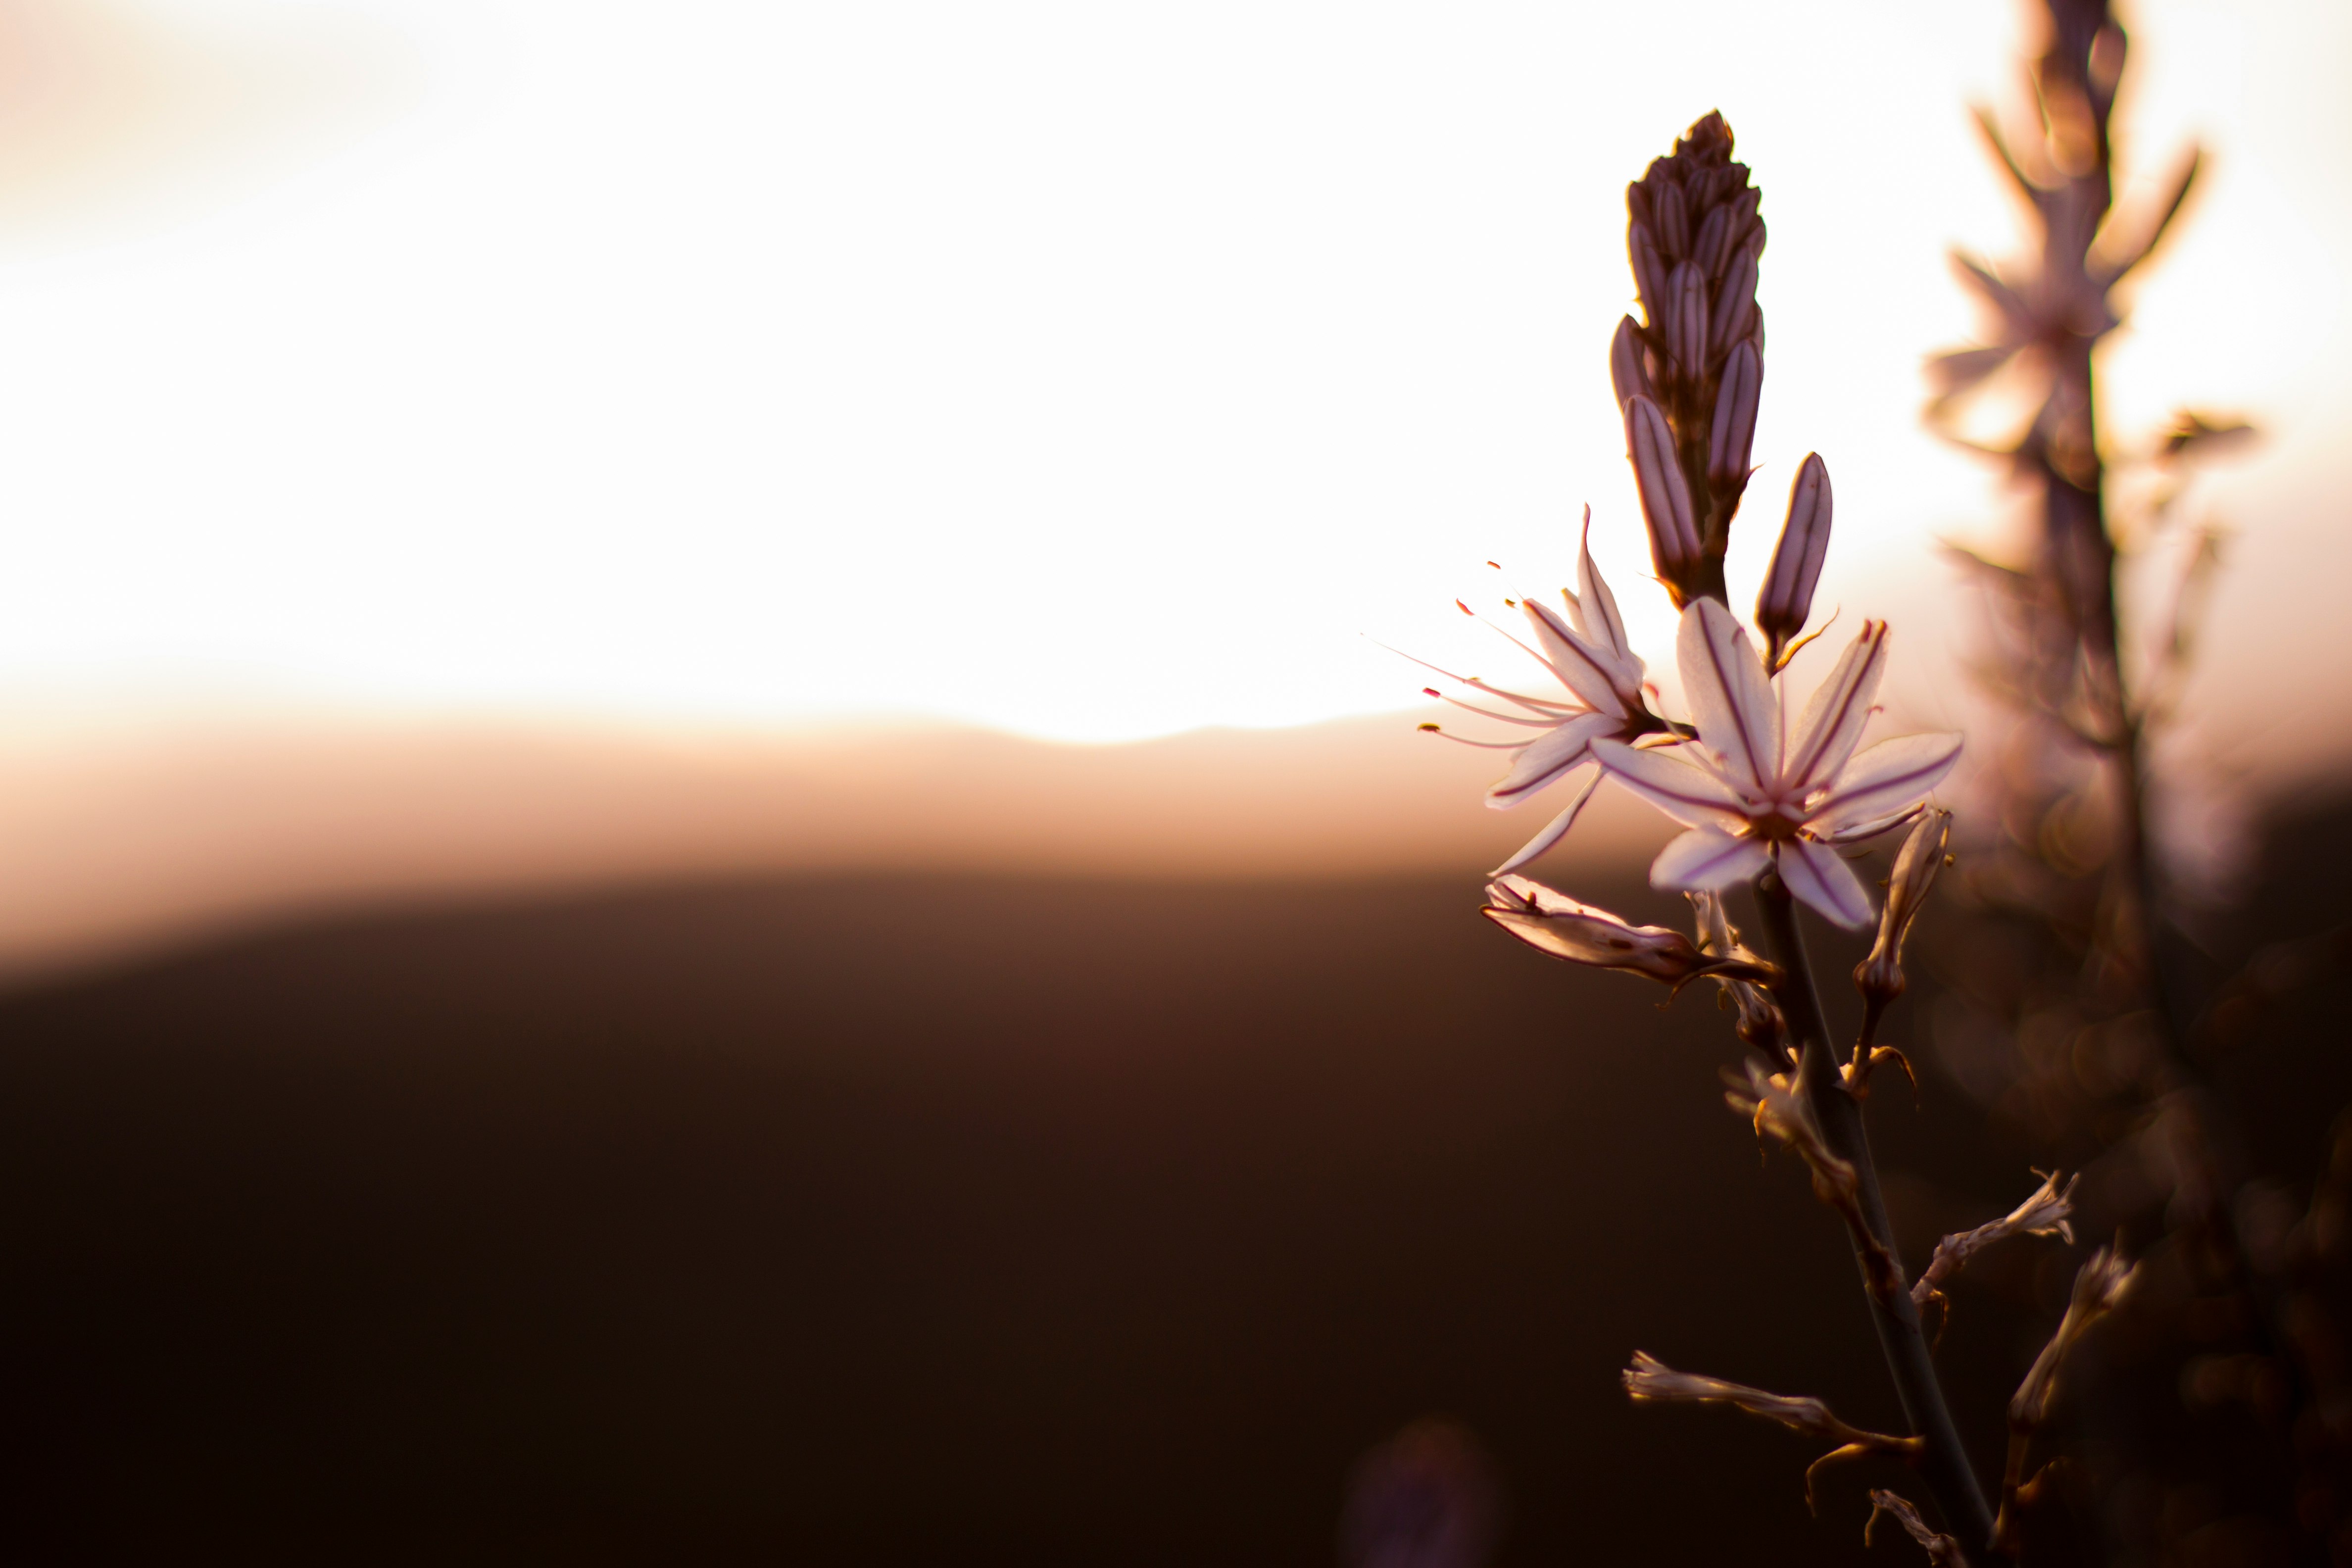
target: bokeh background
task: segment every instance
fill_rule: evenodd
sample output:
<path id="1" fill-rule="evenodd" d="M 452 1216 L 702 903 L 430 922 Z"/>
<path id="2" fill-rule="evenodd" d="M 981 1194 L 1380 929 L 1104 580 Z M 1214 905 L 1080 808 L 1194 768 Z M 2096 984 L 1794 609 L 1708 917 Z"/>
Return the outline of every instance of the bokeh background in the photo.
<path id="1" fill-rule="evenodd" d="M 1622 188 L 1697 114 L 1720 107 L 1764 190 L 1771 362 L 1734 599 L 1769 553 L 1770 501 L 1814 448 L 1837 476 L 1839 535 L 1817 604 L 1896 621 L 1894 723 L 1966 725 L 1969 607 L 1937 542 L 1997 541 L 2021 498 L 1919 426 L 1921 356 L 1976 330 L 1945 251 L 2005 252 L 2020 231 L 1966 110 L 2018 108 L 2025 18 L 2008 5 L 1618 7 L 544 5 L 520 0 L 6 0 L 0 10 L 0 1059 L 10 1531 L 34 1561 L 279 1560 L 1328 1562 L 1352 1495 L 1400 1465 L 1480 1523 L 1500 1562 L 1857 1548 L 1859 1479 L 1805 1526 L 1793 1439 L 1622 1405 L 1614 1373 L 1634 1346 L 1873 1414 L 1883 1405 L 1837 1235 L 1718 1106 L 1727 1038 L 1706 1008 L 1544 966 L 1474 920 L 1479 872 L 1539 822 L 1481 808 L 1494 759 L 1416 734 L 1417 655 L 1490 663 L 1451 601 L 1569 580 L 1577 512 L 1669 689 L 1671 617 L 1646 565 L 1603 360 L 1631 296 Z M 2339 654 L 2352 241 L 2352 18 L 2336 5 L 2136 5 L 2123 202 L 2148 199 L 2192 137 L 2212 162 L 2104 365 L 2114 438 L 2145 447 L 2181 405 L 2250 418 L 2263 434 L 2183 503 L 2233 534 L 2176 744 L 2175 849 L 2253 922 L 2311 908 L 2352 751 L 2352 665 Z M 1884 1109 L 1907 1252 L 1986 1214 L 2017 1163 L 1931 1074 L 1924 1110 Z M 1633 910 L 1658 827 L 1606 796 L 1554 874 Z M 2002 1391 L 2038 1329 L 1990 1307 L 1946 1352 Z M 2278 1143 L 2316 1151 L 2334 1106 L 2315 1057 Z"/>

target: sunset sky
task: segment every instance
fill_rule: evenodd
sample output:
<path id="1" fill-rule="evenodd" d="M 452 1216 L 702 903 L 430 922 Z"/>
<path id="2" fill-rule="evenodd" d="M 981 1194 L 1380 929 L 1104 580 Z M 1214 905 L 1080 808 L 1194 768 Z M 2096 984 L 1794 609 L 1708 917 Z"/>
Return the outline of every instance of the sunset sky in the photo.
<path id="1" fill-rule="evenodd" d="M 1733 567 L 1752 583 L 1796 459 L 1818 447 L 1836 476 L 1839 537 L 1820 603 L 1912 617 L 1923 652 L 1947 639 L 1936 536 L 1988 534 L 2001 501 L 1990 474 L 1917 430 L 1920 356 L 1969 337 L 1973 319 L 1941 256 L 1955 240 L 2000 255 L 2016 220 L 1965 116 L 1971 99 L 2017 106 L 2018 16 L 2008 6 L 1692 5 L 1661 35 L 1639 6 L 611 4 L 522 0 L 17 0 L 0 14 L 0 696 L 51 720 L 262 704 L 773 727 L 847 715 L 929 715 L 1077 741 L 1299 722 L 1408 705 L 1419 678 L 1365 638 L 1450 651 L 1455 594 L 1566 580 L 1579 504 L 1654 654 L 1664 648 L 1604 374 L 1605 341 L 1629 298 L 1622 187 L 1696 115 L 1719 105 L 1765 190 L 1768 375 L 1756 488 Z M 2136 5 L 2126 200 L 2146 197 L 2192 135 L 2214 149 L 2211 176 L 2108 363 L 2115 430 L 2147 431 L 2183 402 L 2255 417 L 2269 436 L 2196 503 L 2241 529 L 2208 678 L 2248 737 L 2286 711 L 2352 710 L 2352 677 L 2245 697 L 2331 645 L 2352 417 L 2344 280 L 2352 247 L 2351 18 L 2336 4 Z"/>

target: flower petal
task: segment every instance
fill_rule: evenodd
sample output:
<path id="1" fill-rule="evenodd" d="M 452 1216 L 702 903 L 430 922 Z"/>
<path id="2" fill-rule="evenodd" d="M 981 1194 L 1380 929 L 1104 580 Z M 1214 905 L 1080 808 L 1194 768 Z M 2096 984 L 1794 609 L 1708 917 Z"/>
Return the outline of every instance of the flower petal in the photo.
<path id="1" fill-rule="evenodd" d="M 1769 679 L 1743 629 L 1722 603 L 1699 597 L 1683 614 L 1677 639 L 1678 664 L 1700 739 L 1720 758 L 1727 778 L 1758 799 L 1768 799 L 1776 792 L 1780 772 L 1780 727 L 1779 708 Z"/>
<path id="2" fill-rule="evenodd" d="M 1811 810 L 1807 826 L 1816 837 L 1829 837 L 1864 823 L 1896 815 L 1923 800 L 1951 768 L 1961 751 L 1962 738 L 1958 732 L 1908 736 L 1885 742 L 1861 753 L 1841 773 L 1829 795 Z"/>
<path id="3" fill-rule="evenodd" d="M 1557 613 L 1532 598 L 1522 601 L 1522 607 L 1535 631 L 1546 661 L 1563 682 L 1588 706 L 1622 717 L 1625 710 L 1608 657 L 1585 639 Z"/>
<path id="4" fill-rule="evenodd" d="M 1659 750 L 1638 750 L 1616 740 L 1602 738 L 1591 742 L 1592 754 L 1608 773 L 1671 817 L 1689 826 L 1715 826 L 1730 831 L 1744 826 L 1748 819 L 1745 805 L 1735 791 L 1709 771 Z"/>
<path id="5" fill-rule="evenodd" d="M 1563 837 L 1597 789 L 1604 774 L 1596 767 L 1591 778 L 1563 810 L 1559 813 L 1540 832 L 1488 875 L 1501 877 L 1541 856 Z"/>
<path id="6" fill-rule="evenodd" d="M 1623 721 L 1613 714 L 1589 712 L 1573 716 L 1515 752 L 1509 772 L 1487 790 L 1487 804 L 1497 810 L 1517 805 L 1590 758 L 1589 746 L 1596 738 L 1616 734 L 1623 726 Z"/>
<path id="7" fill-rule="evenodd" d="M 1639 699 L 1640 683 L 1645 671 L 1642 660 L 1633 652 L 1613 593 L 1598 572 L 1589 550 L 1591 507 L 1585 507 L 1578 567 L 1578 596 L 1584 609 L 1589 635 L 1596 645 L 1614 658 L 1622 682 L 1629 676 L 1631 680 L 1619 686 L 1620 695 L 1626 698 L 1629 712 Z"/>
<path id="8" fill-rule="evenodd" d="M 1778 858 L 1781 878 L 1795 896 L 1834 922 L 1852 931 L 1868 927 L 1874 917 L 1868 894 L 1860 878 L 1833 849 L 1824 845 L 1796 839 L 1784 842 Z"/>
<path id="9" fill-rule="evenodd" d="M 1869 717 L 1886 667 L 1886 622 L 1869 622 L 1842 657 L 1828 679 L 1815 690 L 1803 711 L 1789 755 L 1786 774 L 1792 793 L 1799 798 L 1832 784 L 1851 756 Z"/>
<path id="10" fill-rule="evenodd" d="M 1895 810 L 1877 816 L 1857 819 L 1848 817 L 1839 819 L 1831 829 L 1813 832 L 1810 835 L 1821 842 L 1840 846 L 1849 845 L 1877 837 L 1895 827 L 1908 825 L 1916 821 L 1921 814 L 1923 802 L 1911 802 Z"/>
<path id="11" fill-rule="evenodd" d="M 1651 867 L 1650 879 L 1653 888 L 1687 891 L 1712 891 L 1753 879 L 1765 868 L 1770 854 L 1763 842 L 1750 837 L 1735 836 L 1712 826 L 1699 826 L 1678 836 L 1663 849 Z"/>

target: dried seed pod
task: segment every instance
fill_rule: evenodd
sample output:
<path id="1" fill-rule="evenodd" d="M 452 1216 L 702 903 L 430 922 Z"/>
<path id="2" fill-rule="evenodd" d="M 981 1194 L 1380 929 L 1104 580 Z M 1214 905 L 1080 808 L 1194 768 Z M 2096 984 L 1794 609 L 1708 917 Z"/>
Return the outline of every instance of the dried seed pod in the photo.
<path id="1" fill-rule="evenodd" d="M 1782 650 L 1805 625 L 1831 533 L 1832 509 L 1832 488 L 1826 467 L 1817 454 L 1808 454 L 1793 483 L 1787 518 L 1757 604 L 1755 622 L 1768 638 L 1768 663 L 1777 666 Z"/>
<path id="2" fill-rule="evenodd" d="M 1719 492 L 1736 493 L 1746 482 L 1760 397 L 1762 371 L 1760 355 L 1751 342 L 1742 342 L 1734 346 L 1721 371 L 1711 433 L 1708 467 L 1708 484 Z"/>

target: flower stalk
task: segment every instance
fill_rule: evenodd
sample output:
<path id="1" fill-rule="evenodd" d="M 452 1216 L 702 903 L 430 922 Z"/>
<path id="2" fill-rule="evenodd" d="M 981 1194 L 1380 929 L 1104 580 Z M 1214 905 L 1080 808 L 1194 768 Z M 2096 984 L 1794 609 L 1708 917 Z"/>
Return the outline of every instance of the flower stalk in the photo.
<path id="1" fill-rule="evenodd" d="M 1889 659 L 1889 627 L 1869 620 L 1797 710 L 1790 661 L 1802 646 L 1832 525 L 1829 468 L 1817 453 L 1801 464 L 1750 631 L 1729 609 L 1722 570 L 1730 526 L 1748 482 L 1762 381 L 1762 325 L 1755 300 L 1763 236 L 1758 197 L 1719 116 L 1706 116 L 1629 191 L 1629 250 L 1644 316 L 1620 323 L 1608 355 L 1654 567 L 1680 616 L 1675 649 L 1688 721 L 1664 716 L 1586 546 L 1562 613 L 1533 597 L 1505 602 L 1527 616 L 1534 640 L 1517 645 L 1562 685 L 1564 697 L 1525 695 L 1455 677 L 1482 703 L 1502 700 L 1517 712 L 1446 699 L 1534 735 L 1485 743 L 1511 752 L 1511 770 L 1489 790 L 1489 804 L 1507 807 L 1594 763 L 1593 782 L 1490 879 L 1486 918 L 1555 960 L 1642 975 L 1675 989 L 1711 978 L 1737 1014 L 1737 1036 L 1756 1053 L 1730 1079 L 1730 1106 L 1806 1163 L 1815 1194 L 1846 1226 L 1877 1341 L 1909 1427 L 1904 1436 L 1860 1432 L 1820 1403 L 1678 1373 L 1638 1352 L 1624 1382 L 1634 1398 L 1729 1404 L 1837 1442 L 1830 1458 L 1884 1453 L 1912 1462 L 1942 1515 L 1939 1532 L 1899 1500 L 1885 1503 L 1937 1561 L 2002 1565 L 2009 1544 L 1961 1441 L 1922 1330 L 1921 1305 L 1972 1250 L 2004 1235 L 2063 1233 L 2067 1196 L 2050 1187 L 2003 1220 L 1948 1241 L 1917 1288 L 1905 1279 L 1862 1113 L 1871 1068 L 1901 1054 L 1874 1041 L 1885 1011 L 1905 992 L 1904 943 L 1944 862 L 1950 819 L 1930 798 L 1961 751 L 1959 735 L 1912 734 L 1863 747 Z M 1634 923 L 1516 873 L 1559 842 L 1604 778 L 1684 826 L 1650 867 L 1652 886 L 1688 895 L 1696 933 Z M 1867 1013 L 1851 1054 L 1833 1045 L 1796 910 L 1801 901 L 1840 927 L 1877 936 L 1854 978 Z M 1910 826 L 1881 907 L 1848 859 L 1851 846 Z M 1760 919 L 1752 952 L 1727 919 L 1727 900 L 1740 887 L 1752 890 Z"/>
<path id="2" fill-rule="evenodd" d="M 1884 1254 L 1899 1265 L 1860 1105 L 1848 1091 L 1826 1026 L 1792 897 L 1778 875 L 1768 871 L 1755 888 L 1766 954 L 1784 973 L 1773 991 L 1799 1051 L 1798 1079 L 1827 1150 L 1853 1168 L 1856 1208 L 1848 1222 L 1880 1347 L 1909 1426 L 1923 1445 L 1916 1464 L 1947 1521 L 1964 1543 L 1972 1543 L 1987 1564 L 2006 1561 L 1992 1551 L 1995 1517 L 1969 1459 L 1937 1374 L 1916 1305 L 1906 1291 L 1874 1290 L 1874 1254 Z"/>

